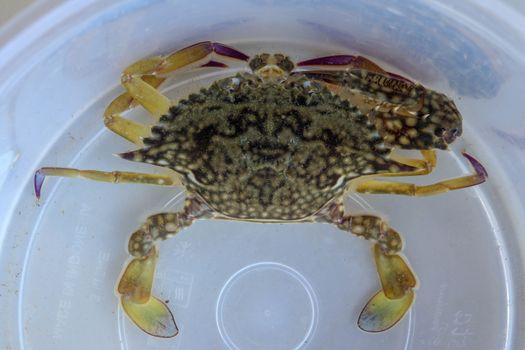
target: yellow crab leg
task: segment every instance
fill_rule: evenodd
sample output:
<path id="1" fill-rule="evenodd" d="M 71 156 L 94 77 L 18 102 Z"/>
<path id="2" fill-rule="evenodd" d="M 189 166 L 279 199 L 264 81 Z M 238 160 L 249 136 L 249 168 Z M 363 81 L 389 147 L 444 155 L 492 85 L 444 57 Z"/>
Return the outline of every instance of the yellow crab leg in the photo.
<path id="1" fill-rule="evenodd" d="M 404 258 L 396 253 L 388 254 L 384 252 L 380 244 L 374 244 L 373 254 L 382 287 L 382 290 L 386 297 L 390 299 L 399 299 L 404 297 L 408 291 L 414 289 L 417 284 L 416 278 Z"/>
<path id="2" fill-rule="evenodd" d="M 402 249 L 402 240 L 399 234 L 380 218 L 372 215 L 344 215 L 344 205 L 340 203 L 333 205 L 319 217 L 320 221 L 334 223 L 338 228 L 370 241 L 375 242 L 373 254 L 382 289 L 366 304 L 358 320 L 358 326 L 362 329 L 369 332 L 378 332 L 386 330 L 400 321 L 410 308 L 414 299 L 414 290 L 417 286 L 417 281 L 415 276 L 405 259 L 399 254 Z"/>
<path id="3" fill-rule="evenodd" d="M 225 45 L 207 41 L 190 46 L 164 56 L 156 56 L 137 61 L 126 68 L 122 73 L 121 82 L 126 92 L 113 100 L 104 112 L 104 123 L 111 130 L 122 137 L 140 146 L 143 138 L 150 136 L 150 130 L 147 126 L 125 119 L 120 115 L 140 103 L 158 122 L 160 116 L 167 114 L 170 106 L 170 101 L 156 89 L 166 80 L 165 75 L 181 68 L 192 68 L 208 66 L 224 68 L 229 66 L 212 60 L 218 56 L 231 58 L 246 61 L 249 57 L 239 51 Z"/>
<path id="4" fill-rule="evenodd" d="M 151 294 L 152 290 L 158 253 L 154 242 L 172 237 L 184 228 L 192 224 L 195 219 L 204 217 L 209 213 L 209 209 L 198 200 L 193 198 L 188 198 L 183 211 L 176 213 L 161 213 L 149 217 L 143 225 L 131 236 L 128 246 L 129 253 L 134 257 L 124 270 L 118 284 L 117 289 L 123 309 L 128 317 L 140 328 L 151 335 L 159 337 L 172 337 L 178 335 L 178 328 L 171 312 L 167 305 Z"/>
<path id="5" fill-rule="evenodd" d="M 158 91 L 155 87 L 161 84 L 164 79 L 151 76 L 137 77 L 127 76 L 122 78 L 122 85 L 126 88 L 127 92 L 121 95 L 111 102 L 104 112 L 104 124 L 111 130 L 120 136 L 140 146 L 144 145 L 142 139 L 151 135 L 150 127 L 127 119 L 122 117 L 120 114 L 133 107 L 138 102 L 158 120 L 160 116 L 168 113 L 170 105 L 170 101 Z"/>
<path id="6" fill-rule="evenodd" d="M 437 163 L 437 158 L 435 150 L 420 150 L 420 152 L 423 156 L 423 159 L 415 159 L 404 157 L 394 153 L 390 154 L 390 159 L 394 160 L 399 163 L 407 165 L 416 168 L 416 170 L 408 172 L 386 173 L 382 173 L 381 176 L 417 176 L 426 175 L 432 172 L 435 167 Z"/>
<path id="7" fill-rule="evenodd" d="M 141 77 L 129 76 L 123 76 L 121 83 L 128 93 L 149 112 L 150 112 L 157 122 L 161 115 L 164 115 L 168 113 L 170 105 L 170 100 L 163 95 L 155 88 L 144 81 Z"/>
<path id="8" fill-rule="evenodd" d="M 181 184 L 180 179 L 177 174 L 164 175 L 117 171 L 108 172 L 93 170 L 82 170 L 71 168 L 45 167 L 40 169 L 35 173 L 34 180 L 34 187 L 37 198 L 40 198 L 41 189 L 46 176 L 72 177 L 92 180 L 104 182 L 119 183 L 136 183 L 169 186 L 176 186 Z"/>
<path id="9" fill-rule="evenodd" d="M 118 293 L 135 303 L 143 304 L 147 302 L 150 298 L 158 255 L 157 247 L 151 245 L 149 254 L 141 257 L 132 259 L 123 272 L 117 288 Z"/>
<path id="10" fill-rule="evenodd" d="M 469 160 L 475 171 L 475 174 L 451 179 L 438 182 L 433 184 L 421 186 L 409 183 L 402 183 L 381 181 L 369 180 L 357 184 L 354 190 L 360 193 L 375 194 L 392 194 L 412 196 L 425 196 L 434 195 L 454 190 L 465 188 L 483 183 L 489 175 L 481 164 L 474 158 L 466 153 L 462 154 Z"/>
<path id="11" fill-rule="evenodd" d="M 165 56 L 154 56 L 134 63 L 126 68 L 123 72 L 121 80 L 123 86 L 132 97 L 153 115 L 157 119 L 168 112 L 170 105 L 170 101 L 157 91 L 155 82 L 151 84 L 143 79 L 144 76 L 159 77 L 158 79 L 167 74 L 182 68 L 192 68 L 199 67 L 208 63 L 212 62 L 212 58 L 218 55 L 229 57 L 246 61 L 249 57 L 234 49 L 219 43 L 203 42 L 187 47 Z M 216 63 L 212 66 L 220 66 L 220 64 Z"/>
<path id="12" fill-rule="evenodd" d="M 165 75 L 176 70 L 183 68 L 193 68 L 205 65 L 213 60 L 213 58 L 222 57 L 227 57 L 238 60 L 246 61 L 250 58 L 241 52 L 231 47 L 216 42 L 205 41 L 190 46 L 164 56 L 156 56 L 138 61 L 127 67 L 123 72 L 123 76 L 130 75 L 140 76 L 145 75 Z M 225 64 L 216 63 L 212 66 L 218 66 L 227 67 Z"/>
<path id="13" fill-rule="evenodd" d="M 143 144 L 143 138 L 151 136 L 151 132 L 150 127 L 135 122 L 122 117 L 121 114 L 137 105 L 137 101 L 129 92 L 125 92 L 113 100 L 106 109 L 103 116 L 105 126 L 120 136 L 137 145 L 142 146 Z M 147 75 L 141 78 L 142 82 L 147 84 L 152 88 L 158 87 L 166 79 L 154 76 Z"/>

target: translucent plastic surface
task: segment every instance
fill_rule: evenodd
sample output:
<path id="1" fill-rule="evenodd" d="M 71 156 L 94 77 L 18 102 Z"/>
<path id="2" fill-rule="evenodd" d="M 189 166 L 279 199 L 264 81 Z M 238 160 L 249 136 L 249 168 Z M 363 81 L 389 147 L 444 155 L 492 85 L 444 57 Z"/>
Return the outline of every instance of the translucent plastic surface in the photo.
<path id="1" fill-rule="evenodd" d="M 525 31 L 510 22 L 521 18 L 494 1 L 491 13 L 475 2 L 397 1 L 237 1 L 223 7 L 207 1 L 165 1 L 87 2 L 83 5 L 55 4 L 54 10 L 44 14 L 36 7 L 12 25 L 32 24 L 17 37 L 0 32 L 0 135 L 0 347 L 10 349 L 320 349 L 516 349 L 525 346 L 523 312 L 523 237 L 525 185 L 525 125 L 523 121 L 523 82 L 525 78 Z M 112 155 L 134 147 L 103 128 L 101 116 L 106 105 L 123 90 L 118 85 L 121 70 L 137 59 L 174 50 L 202 40 L 225 42 L 249 54 L 265 51 L 286 53 L 296 60 L 331 54 L 360 54 L 452 97 L 465 118 L 464 135 L 450 152 L 439 152 L 438 169 L 428 177 L 409 180 L 424 184 L 470 172 L 461 150 L 466 150 L 486 165 L 490 180 L 481 186 L 427 198 L 405 198 L 393 196 L 351 196 L 346 203 L 352 212 L 381 214 L 405 237 L 405 253 L 421 283 L 413 309 L 404 320 L 386 333 L 372 334 L 361 331 L 355 323 L 363 306 L 379 287 L 369 244 L 326 224 L 257 224 L 221 221 L 199 221 L 172 239 L 162 243 L 154 292 L 169 303 L 181 332 L 173 339 L 156 339 L 140 331 L 122 314 L 114 288 L 127 257 L 127 239 L 149 214 L 180 208 L 185 194 L 156 187 L 108 184 L 68 179 L 48 179 L 38 203 L 31 184 L 33 172 L 41 166 L 62 166 L 106 170 L 156 171 L 146 165 L 127 162 Z M 210 70 L 196 74 L 180 74 L 163 90 L 170 98 L 177 99 L 220 77 L 231 75 L 238 67 L 226 71 Z M 127 116 L 148 122 L 146 112 L 139 108 Z"/>

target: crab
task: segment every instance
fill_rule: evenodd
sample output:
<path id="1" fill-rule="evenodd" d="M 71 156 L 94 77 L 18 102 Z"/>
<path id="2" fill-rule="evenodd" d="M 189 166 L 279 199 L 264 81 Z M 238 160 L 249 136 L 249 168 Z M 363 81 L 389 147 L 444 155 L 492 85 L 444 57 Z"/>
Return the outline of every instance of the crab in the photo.
<path id="1" fill-rule="evenodd" d="M 414 303 L 418 281 L 402 252 L 403 241 L 399 233 L 380 217 L 373 215 L 355 215 L 345 212 L 344 202 L 349 193 L 388 194 L 411 196 L 428 196 L 481 184 L 487 179 L 487 173 L 481 164 L 469 154 L 463 153 L 473 170 L 471 174 L 422 186 L 377 178 L 400 176 L 417 176 L 429 174 L 437 164 L 436 150 L 445 150 L 462 132 L 462 118 L 453 101 L 444 95 L 384 69 L 365 57 L 349 55 L 327 56 L 295 63 L 286 55 L 263 53 L 250 57 L 235 48 L 206 40 L 166 55 L 143 59 L 125 68 L 121 80 L 125 92 L 113 100 L 104 112 L 104 122 L 107 128 L 136 145 L 138 149 L 119 154 L 126 160 L 146 163 L 170 169 L 169 175 L 117 171 L 109 172 L 68 168 L 44 167 L 35 172 L 35 192 L 39 198 L 45 176 L 77 177 L 116 183 L 122 182 L 183 187 L 187 192 L 184 208 L 178 212 L 159 213 L 148 218 L 129 239 L 128 250 L 131 256 L 123 270 L 116 291 L 125 314 L 142 330 L 156 337 L 174 337 L 179 331 L 173 315 L 166 304 L 152 294 L 159 242 L 172 237 L 198 219 L 215 219 L 287 223 L 309 222 L 326 223 L 371 242 L 380 288 L 367 302 L 357 320 L 358 327 L 367 332 L 383 332 L 400 321 Z M 219 69 L 228 67 L 229 61 L 247 61 L 247 68 L 230 77 L 221 79 L 177 102 L 172 102 L 157 90 L 169 74 L 180 70 Z M 151 127 L 126 119 L 121 114 L 139 104 L 153 115 L 155 122 Z M 414 158 L 402 156 L 398 150 L 418 150 L 422 156 Z"/>

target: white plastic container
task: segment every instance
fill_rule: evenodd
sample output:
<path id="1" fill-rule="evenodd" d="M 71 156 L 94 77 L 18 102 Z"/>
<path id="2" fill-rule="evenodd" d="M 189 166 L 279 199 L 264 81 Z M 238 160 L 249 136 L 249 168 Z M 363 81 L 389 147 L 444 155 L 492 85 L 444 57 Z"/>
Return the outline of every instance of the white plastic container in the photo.
<path id="1" fill-rule="evenodd" d="M 134 1 L 43 2 L 32 6 L 0 32 L 0 326 L 1 349 L 281 349 L 464 349 L 511 350 L 525 347 L 524 287 L 525 217 L 525 134 L 523 86 L 525 79 L 525 19 L 496 1 L 412 0 L 294 1 Z M 390 196 L 352 196 L 347 202 L 354 211 L 380 213 L 405 236 L 406 254 L 421 283 L 413 310 L 400 324 L 385 333 L 371 334 L 360 331 L 356 324 L 360 309 L 379 286 L 368 244 L 325 224 L 264 225 L 219 221 L 200 221 L 173 239 L 162 243 L 155 292 L 170 303 L 181 331 L 174 339 L 156 339 L 140 331 L 123 315 L 113 289 L 127 256 L 126 247 L 129 234 L 151 213 L 180 208 L 182 195 L 164 188 L 130 185 L 115 185 L 69 179 L 48 179 L 39 203 L 33 193 L 32 176 L 40 166 L 66 166 L 107 170 L 152 171 L 147 165 L 129 163 L 111 155 L 133 147 L 103 128 L 101 115 L 106 105 L 123 90 L 118 85 L 121 70 L 137 59 L 174 50 L 205 39 L 230 44 L 250 54 L 263 51 L 283 51 L 297 60 L 332 54 L 361 54 L 454 98 L 465 119 L 464 135 L 451 152 L 440 152 L 438 169 L 425 179 L 409 179 L 424 184 L 471 171 L 460 153 L 464 148 L 484 164 L 490 175 L 486 185 L 433 197 L 416 199 Z M 203 77 L 182 76 L 164 92 L 174 98 L 230 72 L 211 72 Z M 134 118 L 145 118 L 142 110 L 131 113 Z"/>

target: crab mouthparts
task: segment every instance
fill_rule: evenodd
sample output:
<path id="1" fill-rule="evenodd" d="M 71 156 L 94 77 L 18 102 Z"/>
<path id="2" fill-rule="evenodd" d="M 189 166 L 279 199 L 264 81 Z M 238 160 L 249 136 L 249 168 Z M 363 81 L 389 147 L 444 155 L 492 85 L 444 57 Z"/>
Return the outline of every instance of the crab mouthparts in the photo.
<path id="1" fill-rule="evenodd" d="M 287 75 L 284 71 L 284 70 L 279 67 L 278 66 L 273 64 L 269 64 L 259 69 L 256 73 L 259 76 L 266 79 L 271 78 L 281 78 L 286 76 Z"/>

